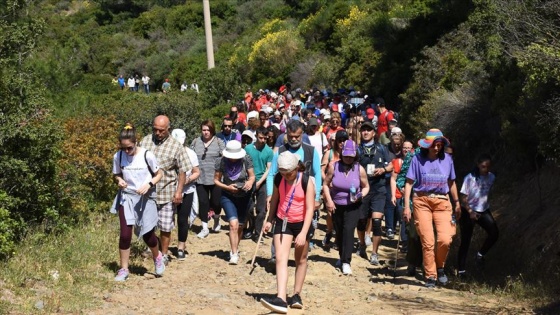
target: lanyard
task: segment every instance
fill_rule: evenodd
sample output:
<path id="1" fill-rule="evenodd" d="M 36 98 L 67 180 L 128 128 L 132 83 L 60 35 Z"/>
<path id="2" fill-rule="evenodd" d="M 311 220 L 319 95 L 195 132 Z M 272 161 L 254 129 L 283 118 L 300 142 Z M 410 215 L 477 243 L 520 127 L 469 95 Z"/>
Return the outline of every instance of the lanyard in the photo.
<path id="1" fill-rule="evenodd" d="M 295 191 L 297 187 L 296 185 L 299 179 L 299 177 L 300 173 L 298 171 L 296 179 L 294 182 L 293 187 L 294 185 L 288 204 L 285 213 L 285 217 L 287 217 L 289 209 L 290 209 L 292 202 L 294 197 Z M 284 178 L 284 182 L 285 194 L 287 191 L 287 186 L 286 181 Z"/>

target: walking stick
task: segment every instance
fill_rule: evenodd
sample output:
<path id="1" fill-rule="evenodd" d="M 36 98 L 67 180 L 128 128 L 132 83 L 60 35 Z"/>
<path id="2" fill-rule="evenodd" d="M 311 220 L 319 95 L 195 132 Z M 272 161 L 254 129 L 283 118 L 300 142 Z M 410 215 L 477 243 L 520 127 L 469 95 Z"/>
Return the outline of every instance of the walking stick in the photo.
<path id="1" fill-rule="evenodd" d="M 260 246 L 261 240 L 263 236 L 263 231 L 262 227 L 259 236 L 251 263 L 251 269 L 250 274 L 251 276 L 256 266 L 255 265 L 255 261 L 257 254 L 259 246 Z M 267 204 L 267 210 L 265 216 L 265 221 L 267 220 L 270 208 L 269 204 L 268 206 Z"/>
<path id="2" fill-rule="evenodd" d="M 395 281 L 397 272 L 397 265 L 399 249 L 401 235 L 400 237 L 400 232 L 402 228 L 402 224 L 403 223 L 399 224 L 399 228 L 397 242 L 395 258 L 394 264 L 393 275 L 393 282 Z"/>

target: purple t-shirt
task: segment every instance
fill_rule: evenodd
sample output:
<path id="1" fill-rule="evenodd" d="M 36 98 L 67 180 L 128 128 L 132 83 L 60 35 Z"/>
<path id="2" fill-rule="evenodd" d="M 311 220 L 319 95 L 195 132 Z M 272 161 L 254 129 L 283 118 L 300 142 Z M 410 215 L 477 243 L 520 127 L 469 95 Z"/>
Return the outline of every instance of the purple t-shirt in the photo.
<path id="1" fill-rule="evenodd" d="M 449 190 L 448 180 L 455 180 L 456 176 L 455 177 L 454 165 L 451 156 L 446 153 L 445 152 L 443 160 L 437 159 L 431 161 L 427 158 L 419 154 L 414 156 L 407 173 L 407 178 L 415 181 L 413 188 L 417 192 L 441 194 L 447 194 Z"/>

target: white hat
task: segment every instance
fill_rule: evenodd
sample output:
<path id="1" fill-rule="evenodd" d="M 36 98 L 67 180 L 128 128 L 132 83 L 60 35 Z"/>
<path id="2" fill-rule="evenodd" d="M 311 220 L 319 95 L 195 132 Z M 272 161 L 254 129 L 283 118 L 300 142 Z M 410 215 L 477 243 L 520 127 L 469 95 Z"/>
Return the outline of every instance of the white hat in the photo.
<path id="1" fill-rule="evenodd" d="M 186 134 L 184 130 L 180 129 L 174 129 L 171 134 L 173 138 L 180 142 L 183 145 L 186 139 Z"/>
<path id="2" fill-rule="evenodd" d="M 323 108 L 320 110 L 320 114 L 323 115 L 325 115 L 329 113 L 329 111 L 327 109 Z"/>
<path id="3" fill-rule="evenodd" d="M 222 155 L 227 158 L 234 159 L 240 159 L 246 156 L 246 152 L 242 147 L 241 142 L 240 142 L 236 140 L 232 140 L 227 143 L 226 147 L 223 151 Z"/>
<path id="4" fill-rule="evenodd" d="M 257 118 L 257 120 L 259 116 L 259 112 L 257 111 L 252 111 L 248 113 L 247 114 L 247 121 L 252 118 Z"/>
<path id="5" fill-rule="evenodd" d="M 323 120 L 331 119 L 331 115 L 330 114 L 326 114 L 323 116 Z"/>
<path id="6" fill-rule="evenodd" d="M 295 154 L 292 153 L 288 151 L 285 151 L 279 155 L 278 158 L 278 169 L 280 170 L 291 171 L 297 168 L 297 167 L 299 163 L 299 157 Z"/>
<path id="7" fill-rule="evenodd" d="M 402 132 L 401 128 L 397 127 L 395 127 L 391 129 L 391 134 L 401 134 Z"/>
<path id="8" fill-rule="evenodd" d="M 277 110 L 277 111 L 274 112 L 274 116 L 281 116 L 282 115 L 281 112 Z"/>
<path id="9" fill-rule="evenodd" d="M 243 130 L 242 136 L 248 136 L 252 139 L 253 143 L 256 139 L 254 132 L 253 132 L 250 130 L 245 130 L 244 132 Z"/>
<path id="10" fill-rule="evenodd" d="M 301 106 L 302 104 L 303 103 L 299 100 L 297 100 L 293 102 L 293 105 L 296 106 Z"/>

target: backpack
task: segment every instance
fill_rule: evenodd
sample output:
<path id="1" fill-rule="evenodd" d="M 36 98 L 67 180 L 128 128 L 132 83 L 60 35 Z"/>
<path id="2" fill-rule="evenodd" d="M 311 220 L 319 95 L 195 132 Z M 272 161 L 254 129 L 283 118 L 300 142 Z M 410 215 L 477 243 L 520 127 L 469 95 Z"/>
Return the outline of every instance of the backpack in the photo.
<path id="1" fill-rule="evenodd" d="M 304 153 L 304 158 L 302 162 L 303 162 L 305 166 L 305 170 L 304 173 L 308 175 L 314 176 L 317 175 L 313 173 L 313 166 L 312 168 L 313 160 L 313 156 L 315 153 L 315 148 L 302 142 L 302 146 Z M 279 147 L 278 154 L 279 155 L 283 152 L 288 150 L 288 144 L 282 145 L 284 146 Z"/>
<path id="2" fill-rule="evenodd" d="M 152 179 L 155 175 L 155 174 L 151 168 L 147 160 L 147 154 L 148 150 L 145 150 L 144 157 L 145 162 L 150 173 L 152 177 Z M 122 166 L 121 160 L 122 162 L 122 150 L 120 150 L 119 153 L 119 163 L 121 170 L 125 167 Z"/>
<path id="3" fill-rule="evenodd" d="M 414 153 L 410 152 L 409 151 L 405 157 L 404 157 L 399 174 L 397 176 L 396 183 L 397 189 L 398 189 L 402 192 L 404 192 L 404 188 L 406 183 L 406 176 L 412 160 L 415 154 L 419 154 L 420 150 L 421 149 L 417 148 Z"/>
<path id="4" fill-rule="evenodd" d="M 306 191 L 308 183 L 309 178 L 309 174 L 305 172 L 303 172 L 302 183 L 303 190 Z M 277 173 L 274 178 L 274 186 L 278 189 L 282 179 L 282 177 L 280 173 Z"/>
<path id="5" fill-rule="evenodd" d="M 391 110 L 386 110 L 384 114 L 384 118 L 387 124 L 388 125 L 389 125 L 388 116 L 389 113 L 392 113 L 395 120 L 398 122 L 400 121 L 400 116 L 398 112 L 395 112 Z"/>

